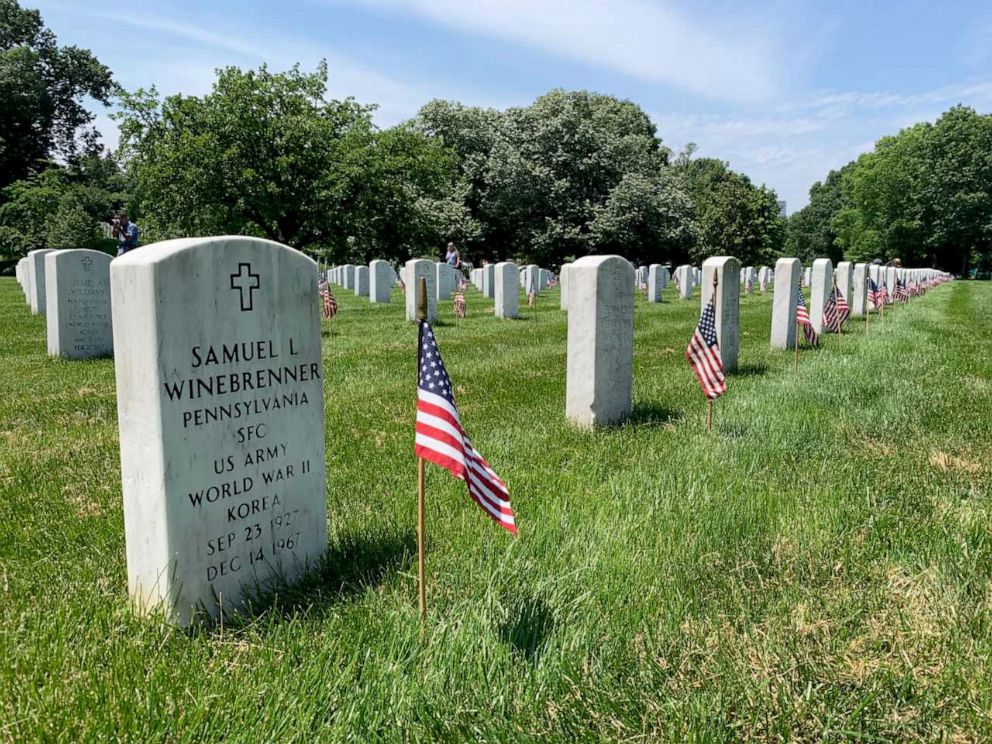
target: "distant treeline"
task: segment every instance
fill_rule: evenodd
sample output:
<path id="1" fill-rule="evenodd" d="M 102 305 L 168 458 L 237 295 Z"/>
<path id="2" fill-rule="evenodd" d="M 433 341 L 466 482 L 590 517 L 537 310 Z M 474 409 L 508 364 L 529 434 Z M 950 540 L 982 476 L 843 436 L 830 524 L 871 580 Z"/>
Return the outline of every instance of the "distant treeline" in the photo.
<path id="1" fill-rule="evenodd" d="M 963 108 L 951 109 L 936 125 L 922 124 L 879 142 L 877 149 L 812 187 L 810 205 L 787 220 L 779 215 L 775 191 L 755 184 L 720 160 L 694 157 L 694 145 L 675 155 L 664 145 L 648 115 L 635 103 L 584 91 L 553 90 L 526 107 L 496 111 L 437 100 L 427 103 L 412 120 L 383 130 L 373 124 L 374 106 L 326 98 L 327 66 L 314 71 L 223 68 L 208 95 L 160 97 L 154 89 L 126 92 L 114 84 L 110 71 L 85 50 L 58 46 L 36 12 L 20 8 L 15 0 L 0 0 L 0 92 L 11 105 L 0 121 L 0 261 L 12 261 L 32 248 L 100 246 L 100 223 L 122 208 L 141 226 L 144 242 L 191 235 L 248 234 L 280 241 L 334 264 L 427 255 L 451 239 L 468 260 L 507 258 L 551 267 L 585 254 L 615 252 L 641 263 L 697 263 L 709 255 L 731 254 L 750 265 L 771 264 L 780 255 L 902 259 L 957 271 L 989 261 L 992 168 L 989 118 Z M 87 96 L 114 108 L 121 135 L 118 151 L 104 153 L 82 102 Z"/>

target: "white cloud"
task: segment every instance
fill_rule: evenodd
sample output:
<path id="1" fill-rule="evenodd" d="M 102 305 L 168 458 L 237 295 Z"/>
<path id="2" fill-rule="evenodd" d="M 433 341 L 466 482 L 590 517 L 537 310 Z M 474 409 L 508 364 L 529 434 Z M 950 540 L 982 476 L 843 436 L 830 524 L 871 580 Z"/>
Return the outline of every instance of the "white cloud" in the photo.
<path id="1" fill-rule="evenodd" d="M 784 69 L 772 34 L 765 23 L 755 21 L 754 13 L 736 16 L 731 7 L 724 5 L 704 19 L 693 18 L 685 9 L 691 6 L 665 5 L 645 0 L 541 0 L 329 0 L 413 15 L 457 30 L 526 44 L 599 67 L 609 68 L 648 82 L 668 84 L 702 96 L 731 101 L 765 101 L 781 92 Z"/>

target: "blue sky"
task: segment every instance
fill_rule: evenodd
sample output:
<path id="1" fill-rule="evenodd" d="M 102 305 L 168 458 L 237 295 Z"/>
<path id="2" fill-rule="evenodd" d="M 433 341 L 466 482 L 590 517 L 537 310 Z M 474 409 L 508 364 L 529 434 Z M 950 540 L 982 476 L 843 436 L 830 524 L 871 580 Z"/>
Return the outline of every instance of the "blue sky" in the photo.
<path id="1" fill-rule="evenodd" d="M 992 109 L 992 2 L 745 2 L 617 0 L 287 0 L 274 3 L 251 0 L 20 0 L 24 6 L 39 8 L 61 42 L 87 47 L 113 69 L 119 82 L 129 89 L 155 84 L 162 93 L 202 94 L 210 89 L 216 68 L 228 65 L 282 69 L 298 62 L 310 70 L 324 57 L 330 66 L 330 95 L 379 104 L 377 122 L 385 127 L 411 117 L 424 102 L 437 97 L 497 108 L 527 104 L 550 88 L 588 89 L 634 100 L 652 117 L 665 144 L 676 150 L 694 141 L 700 154 L 722 158 L 757 182 L 774 187 L 791 212 L 806 204 L 809 185 L 871 147 L 879 137 L 963 103 L 987 113 Z M 97 124 L 111 145 L 117 140 L 112 123 L 101 110 Z"/>

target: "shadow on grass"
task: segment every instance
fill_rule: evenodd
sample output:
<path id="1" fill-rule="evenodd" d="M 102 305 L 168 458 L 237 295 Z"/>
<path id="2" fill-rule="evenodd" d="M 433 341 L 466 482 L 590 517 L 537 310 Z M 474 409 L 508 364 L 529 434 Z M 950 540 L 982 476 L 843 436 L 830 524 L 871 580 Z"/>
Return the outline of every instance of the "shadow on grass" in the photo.
<path id="1" fill-rule="evenodd" d="M 684 418 L 684 412 L 671 409 L 652 403 L 639 403 L 634 405 L 630 416 L 627 420 L 627 424 L 631 426 L 661 426 L 674 424 Z"/>
<path id="2" fill-rule="evenodd" d="M 740 365 L 734 370 L 728 373 L 728 377 L 740 377 L 742 378 L 764 376 L 768 371 L 767 365 L 759 363 L 757 364 L 744 364 Z"/>
<path id="3" fill-rule="evenodd" d="M 294 584 L 278 578 L 256 592 L 239 616 L 233 619 L 236 624 L 239 617 L 246 623 L 273 612 L 286 616 L 302 610 L 312 609 L 319 612 L 380 584 L 390 575 L 410 569 L 416 552 L 416 539 L 413 529 L 399 533 L 371 534 L 352 533 L 343 536 L 326 550 L 315 567 Z"/>
<path id="4" fill-rule="evenodd" d="M 498 637 L 515 652 L 530 662 L 536 661 L 546 649 L 549 638 L 553 634 L 556 624 L 552 609 L 542 598 L 530 596 L 519 599 L 511 606 L 507 617 L 497 630 Z"/>

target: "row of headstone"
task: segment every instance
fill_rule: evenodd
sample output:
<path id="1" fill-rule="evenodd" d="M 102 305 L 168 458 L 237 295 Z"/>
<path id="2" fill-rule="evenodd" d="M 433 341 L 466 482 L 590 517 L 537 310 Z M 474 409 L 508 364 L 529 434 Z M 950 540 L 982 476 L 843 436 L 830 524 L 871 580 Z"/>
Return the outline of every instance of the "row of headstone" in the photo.
<path id="1" fill-rule="evenodd" d="M 29 256 L 16 273 L 28 298 L 44 292 L 48 318 L 74 315 L 89 302 L 111 301 L 129 593 L 142 611 L 163 613 L 179 625 L 241 607 L 255 593 L 276 589 L 315 565 L 327 547 L 327 532 L 323 374 L 315 263 L 297 250 L 255 237 L 221 237 L 167 241 L 113 259 L 92 251 L 55 251 Z M 632 405 L 634 267 L 620 256 L 587 256 L 562 267 L 561 284 L 568 298 L 566 417 L 580 427 L 611 425 L 630 416 Z M 737 366 L 740 263 L 730 256 L 706 259 L 698 276 L 681 266 L 686 282 L 701 285 L 701 305 L 714 302 L 717 339 L 726 370 Z M 852 306 L 867 284 L 868 266 L 817 259 L 812 266 L 813 306 L 825 298 L 834 282 L 851 293 Z M 772 345 L 783 330 L 794 334 L 800 260 L 786 257 L 777 262 Z M 436 316 L 438 279 L 444 276 L 433 260 L 413 259 L 403 266 L 408 319 L 415 319 L 419 278 L 427 284 L 428 319 Z M 491 267 L 497 317 L 516 317 L 521 273 L 513 262 L 502 262 Z M 871 271 L 887 284 L 901 278 L 926 282 L 939 272 L 872 266 Z M 363 267 L 374 283 L 378 266 L 331 269 L 336 280 L 349 275 L 357 287 Z M 660 283 L 663 267 L 653 266 L 647 276 Z"/>
<path id="2" fill-rule="evenodd" d="M 875 310 L 868 299 L 869 277 L 880 287 L 885 286 L 891 296 L 895 293 L 897 281 L 914 281 L 920 283 L 939 278 L 946 278 L 948 274 L 930 269 L 904 269 L 864 263 L 839 262 L 835 270 L 830 259 L 822 258 L 814 260 L 812 266 L 804 270 L 798 258 L 782 258 L 777 262 L 775 271 L 776 279 L 771 332 L 771 345 L 773 349 L 794 349 L 796 344 L 796 297 L 801 288 L 800 281 L 807 281 L 803 273 L 808 272 L 808 284 L 810 289 L 809 314 L 814 329 L 818 334 L 831 331 L 823 326 L 823 311 L 835 286 L 847 302 L 853 317 L 863 317 Z"/>
<path id="3" fill-rule="evenodd" d="M 346 265 L 330 267 L 326 271 L 326 278 L 329 283 L 354 292 L 357 297 L 368 297 L 370 302 L 375 304 L 390 303 L 391 292 L 396 280 L 396 273 L 388 261 L 376 259 L 370 262 L 369 266 L 359 265 Z"/>
<path id="4" fill-rule="evenodd" d="M 561 283 L 569 293 L 567 347 L 566 415 L 568 421 L 585 428 L 608 426 L 630 416 L 632 397 L 634 287 L 640 276 L 629 261 L 619 256 L 587 256 L 561 268 Z M 698 276 L 688 264 L 676 268 L 681 293 L 683 285 L 690 288 L 695 284 L 701 284 L 701 303 L 703 307 L 712 299 L 714 303 L 716 331 L 724 366 L 729 370 L 736 368 L 738 355 L 739 291 L 740 263 L 733 257 L 714 257 L 705 260 Z M 647 279 L 650 300 L 652 276 L 659 285 L 667 271 L 659 265 L 648 266 Z"/>
<path id="5" fill-rule="evenodd" d="M 634 288 L 641 277 L 631 263 L 618 256 L 588 256 L 562 267 L 561 279 L 569 294 L 567 348 L 566 419 L 583 428 L 606 426 L 627 418 L 631 411 Z M 713 257 L 705 260 L 698 279 L 687 265 L 676 269 L 681 288 L 695 281 L 701 285 L 701 309 L 714 302 L 716 336 L 725 370 L 737 368 L 739 348 L 739 305 L 741 265 L 734 257 Z M 823 310 L 837 278 L 841 293 L 847 288 L 852 308 L 868 312 L 865 296 L 869 266 L 842 261 L 835 272 L 829 259 L 816 259 L 811 267 L 810 317 L 818 333 L 823 332 Z M 794 258 L 782 258 L 766 279 L 770 283 L 775 277 L 771 342 L 773 348 L 795 348 L 797 295 L 800 290 L 801 262 Z M 887 286 L 891 280 L 894 291 L 896 279 L 923 281 L 945 275 L 929 270 L 872 267 Z"/>
<path id="6" fill-rule="evenodd" d="M 73 359 L 86 359 L 113 355 L 109 273 L 111 257 L 103 252 L 84 249 L 52 250 L 37 249 L 18 261 L 15 274 L 32 314 L 45 315 L 46 321 L 47 351 L 52 356 Z"/>

